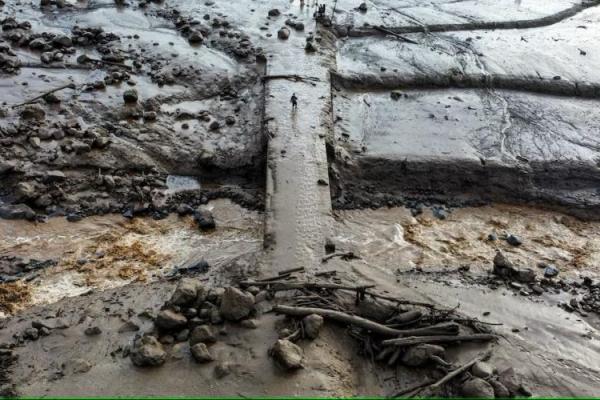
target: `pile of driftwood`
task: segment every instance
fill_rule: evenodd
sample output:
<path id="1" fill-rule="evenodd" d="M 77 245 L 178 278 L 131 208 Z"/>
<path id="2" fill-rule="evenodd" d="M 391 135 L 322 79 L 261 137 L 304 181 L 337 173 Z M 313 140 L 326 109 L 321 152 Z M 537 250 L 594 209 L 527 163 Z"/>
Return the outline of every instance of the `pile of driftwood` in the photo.
<path id="1" fill-rule="evenodd" d="M 442 309 L 432 304 L 407 300 L 376 293 L 374 285 L 351 285 L 317 280 L 309 282 L 295 279 L 293 273 L 303 271 L 299 268 L 282 272 L 276 276 L 259 280 L 240 282 L 240 286 L 247 288 L 254 287 L 266 290 L 277 304 L 272 310 L 295 321 L 295 330 L 287 339 L 298 340 L 304 337 L 301 324 L 298 320 L 310 315 L 318 315 L 326 320 L 342 324 L 353 338 L 358 340 L 363 354 L 374 362 L 380 362 L 392 366 L 400 364 L 410 367 L 430 367 L 442 372 L 439 378 L 427 380 L 421 384 L 396 392 L 392 397 L 447 394 L 446 385 L 469 379 L 471 367 L 491 356 L 489 349 L 465 364 L 455 365 L 445 360 L 445 346 L 456 345 L 467 342 L 495 342 L 498 338 L 489 325 L 476 319 L 461 317 L 455 309 Z M 317 278 L 331 277 L 335 272 L 319 273 Z M 278 296 L 278 292 L 293 291 L 293 296 Z M 489 393 L 485 392 L 474 394 L 486 397 Z M 510 393 L 510 395 L 522 395 L 527 393 Z"/>

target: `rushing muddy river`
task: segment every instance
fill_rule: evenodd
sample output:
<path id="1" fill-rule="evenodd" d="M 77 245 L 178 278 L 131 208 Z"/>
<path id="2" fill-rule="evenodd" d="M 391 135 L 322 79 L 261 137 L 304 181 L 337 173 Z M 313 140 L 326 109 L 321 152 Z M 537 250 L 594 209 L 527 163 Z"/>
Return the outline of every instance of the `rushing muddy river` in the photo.
<path id="1" fill-rule="evenodd" d="M 80 295 L 95 289 L 104 289 L 126 285 L 134 281 L 148 282 L 173 272 L 174 268 L 194 265 L 204 258 L 213 269 L 241 255 L 254 253 L 260 249 L 262 241 L 261 213 L 246 210 L 226 200 L 215 200 L 203 208 L 211 210 L 217 223 L 217 228 L 212 232 L 200 232 L 192 217 L 179 217 L 172 215 L 165 219 L 156 221 L 149 218 L 138 218 L 128 220 L 119 215 L 91 217 L 75 224 L 67 222 L 64 218 L 52 218 L 46 223 L 41 224 L 0 220 L 0 253 L 3 259 L 17 256 L 25 269 L 32 264 L 32 260 L 48 263 L 45 268 L 16 271 L 1 271 L 5 280 L 19 276 L 20 280 L 13 288 L 20 293 L 15 298 L 15 304 L 4 304 L 1 311 L 12 311 L 25 305 L 52 303 L 64 297 Z"/>

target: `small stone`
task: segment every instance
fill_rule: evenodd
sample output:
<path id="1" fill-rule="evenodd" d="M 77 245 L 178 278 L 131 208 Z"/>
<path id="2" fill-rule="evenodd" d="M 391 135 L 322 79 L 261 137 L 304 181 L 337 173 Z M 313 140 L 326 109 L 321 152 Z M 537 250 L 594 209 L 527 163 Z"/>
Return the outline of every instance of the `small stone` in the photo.
<path id="1" fill-rule="evenodd" d="M 190 345 L 192 346 L 198 343 L 213 343 L 217 341 L 216 335 L 215 335 L 210 326 L 206 325 L 201 325 L 194 328 L 191 332 L 189 339 Z"/>
<path id="2" fill-rule="evenodd" d="M 286 40 L 289 38 L 290 34 L 290 30 L 286 27 L 282 27 L 277 33 L 278 38 L 282 40 Z"/>
<path id="3" fill-rule="evenodd" d="M 324 322 L 324 320 L 322 316 L 316 314 L 312 314 L 303 318 L 302 323 L 304 328 L 304 332 L 308 338 L 313 340 L 317 338 L 319 334 L 321 328 Z"/>
<path id="4" fill-rule="evenodd" d="M 507 243 L 508 243 L 513 246 L 519 246 L 523 243 L 522 239 L 518 236 L 511 234 L 509 235 L 508 235 L 506 239 Z"/>
<path id="5" fill-rule="evenodd" d="M 125 103 L 136 103 L 138 100 L 138 95 L 137 90 L 133 89 L 128 89 L 130 90 L 126 90 L 123 94 L 123 98 Z"/>
<path id="6" fill-rule="evenodd" d="M 230 374 L 231 374 L 232 368 L 230 364 L 228 363 L 220 363 L 216 366 L 215 367 L 214 372 L 215 376 L 217 379 L 221 379 Z"/>
<path id="7" fill-rule="evenodd" d="M 547 278 L 551 278 L 557 276 L 559 273 L 559 269 L 556 267 L 552 265 L 549 265 L 544 268 L 544 276 Z"/>
<path id="8" fill-rule="evenodd" d="M 227 287 L 224 292 L 221 301 L 220 310 L 220 314 L 224 319 L 232 321 L 238 321 L 248 316 L 254 307 L 254 297 L 252 294 L 245 292 L 233 287 Z"/>
<path id="9" fill-rule="evenodd" d="M 240 323 L 241 326 L 247 329 L 255 329 L 257 328 L 257 324 L 256 320 L 252 319 L 245 319 L 247 320 L 242 320 Z"/>
<path id="10" fill-rule="evenodd" d="M 45 113 L 44 109 L 40 106 L 36 104 L 31 104 L 33 105 L 28 105 L 24 107 L 20 114 L 21 119 L 28 120 L 43 120 L 45 117 Z"/>
<path id="11" fill-rule="evenodd" d="M 180 313 L 175 312 L 167 309 L 168 310 L 163 310 L 158 314 L 156 319 L 155 324 L 158 328 L 166 330 L 174 330 L 182 328 L 187 325 L 187 320 L 185 316 Z"/>
<path id="12" fill-rule="evenodd" d="M 80 374 L 88 372 L 93 366 L 87 361 L 79 358 L 75 358 L 68 361 L 62 364 L 62 369 L 65 374 L 69 375 L 76 374 Z"/>
<path id="13" fill-rule="evenodd" d="M 474 377 L 463 384 L 461 388 L 462 395 L 466 397 L 481 398 L 494 398 L 494 392 L 493 388 L 489 383 L 484 380 L 480 378 Z"/>
<path id="14" fill-rule="evenodd" d="M 24 332 L 23 333 L 23 337 L 28 340 L 32 340 L 33 341 L 38 340 L 39 336 L 39 332 L 38 329 L 31 327 L 30 328 L 26 328 Z"/>
<path id="15" fill-rule="evenodd" d="M 270 354 L 281 367 L 287 370 L 292 370 L 302 368 L 303 352 L 301 348 L 290 341 L 285 339 L 277 341 L 270 349 Z"/>
<path id="16" fill-rule="evenodd" d="M 213 120 L 209 125 L 209 129 L 214 131 L 220 129 L 220 124 L 217 120 Z"/>
<path id="17" fill-rule="evenodd" d="M 419 344 L 421 345 L 412 346 L 408 348 L 402 357 L 402 364 L 413 367 L 422 366 L 427 363 L 431 360 L 431 356 L 443 356 L 445 350 L 442 346 L 430 344 Z"/>
<path id="18" fill-rule="evenodd" d="M 189 35 L 188 40 L 190 43 L 195 44 L 199 44 L 203 42 L 204 40 L 202 33 L 196 30 Z"/>
<path id="19" fill-rule="evenodd" d="M 52 42 L 55 46 L 64 47 L 71 47 L 73 44 L 71 38 L 65 35 L 57 35 L 52 41 Z"/>
<path id="20" fill-rule="evenodd" d="M 536 275 L 534 270 L 530 268 L 522 268 L 524 269 L 519 269 L 517 272 L 516 278 L 521 282 L 523 282 L 527 283 L 535 281 L 535 279 Z"/>
<path id="21" fill-rule="evenodd" d="M 367 10 L 367 4 L 364 2 L 362 3 L 358 6 L 358 10 L 362 12 L 366 12 Z"/>
<path id="22" fill-rule="evenodd" d="M 540 286 L 538 285 L 534 285 L 532 286 L 531 287 L 532 291 L 537 295 L 542 295 L 544 293 L 544 289 Z"/>
<path id="23" fill-rule="evenodd" d="M 198 343 L 190 347 L 190 350 L 193 357 L 198 363 L 207 363 L 214 360 L 213 356 L 210 353 L 207 347 L 204 343 Z"/>
<path id="24" fill-rule="evenodd" d="M 102 332 L 101 328 L 97 326 L 91 326 L 87 328 L 86 328 L 84 332 L 85 335 L 89 336 L 93 336 L 100 335 Z"/>
<path id="25" fill-rule="evenodd" d="M 131 359 L 134 365 L 141 367 L 150 366 L 160 366 L 166 361 L 167 355 L 163 348 L 162 344 L 153 336 L 148 335 L 140 338 L 134 341 L 134 344 L 130 354 Z"/>
<path id="26" fill-rule="evenodd" d="M 500 276 L 505 277 L 509 276 L 515 272 L 513 265 L 504 255 L 504 254 L 499 251 L 497 251 L 493 261 L 493 273 Z"/>
<path id="27" fill-rule="evenodd" d="M 274 8 L 276 9 L 270 9 L 268 12 L 268 16 L 272 17 L 276 17 L 280 15 L 281 13 L 278 9 Z"/>
<path id="28" fill-rule="evenodd" d="M 207 210 L 198 210 L 194 212 L 194 218 L 198 225 L 200 229 L 204 231 L 209 230 L 215 229 L 216 225 L 214 218 L 211 212 Z"/>
<path id="29" fill-rule="evenodd" d="M 139 330 L 140 328 L 137 324 L 131 321 L 127 321 L 118 329 L 118 333 L 135 332 Z"/>

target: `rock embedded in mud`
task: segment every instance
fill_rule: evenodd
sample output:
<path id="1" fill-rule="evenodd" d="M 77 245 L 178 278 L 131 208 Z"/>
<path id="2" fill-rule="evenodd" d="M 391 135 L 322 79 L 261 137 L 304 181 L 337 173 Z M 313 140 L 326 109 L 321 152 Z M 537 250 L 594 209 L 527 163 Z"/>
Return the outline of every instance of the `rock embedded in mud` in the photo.
<path id="1" fill-rule="evenodd" d="M 24 107 L 20 114 L 21 119 L 28 120 L 43 120 L 46 114 L 44 110 L 40 105 L 36 104 L 31 104 L 33 105 L 28 105 Z"/>
<path id="2" fill-rule="evenodd" d="M 211 327 L 207 325 L 201 325 L 196 327 L 192 330 L 189 338 L 190 346 L 192 346 L 198 343 L 215 343 L 217 340 L 216 336 L 213 331 Z"/>
<path id="3" fill-rule="evenodd" d="M 522 268 L 517 271 L 516 278 L 518 281 L 526 283 L 534 282 L 536 277 L 535 271 L 533 269 L 529 268 Z"/>
<path id="4" fill-rule="evenodd" d="M 124 102 L 129 104 L 138 102 L 138 95 L 137 90 L 133 89 L 128 89 L 130 90 L 126 90 L 123 94 L 123 98 Z"/>
<path id="5" fill-rule="evenodd" d="M 219 311 L 223 319 L 231 321 L 238 321 L 250 315 L 254 307 L 254 297 L 252 294 L 245 292 L 233 287 L 227 287 L 225 290 L 221 299 L 221 303 Z"/>
<path id="6" fill-rule="evenodd" d="M 461 388 L 461 392 L 463 396 L 471 398 L 494 398 L 494 392 L 493 388 L 489 383 L 484 380 L 480 378 L 474 377 L 463 384 Z"/>
<path id="7" fill-rule="evenodd" d="M 497 251 L 493 261 L 493 273 L 500 276 L 506 277 L 516 272 L 516 271 L 512 263 L 506 258 L 502 252 Z"/>
<path id="8" fill-rule="evenodd" d="M 100 335 L 102 332 L 101 328 L 97 326 L 91 326 L 87 328 L 86 328 L 84 332 L 85 335 L 89 336 L 93 336 Z"/>
<path id="9" fill-rule="evenodd" d="M 38 339 L 39 337 L 39 333 L 38 329 L 31 327 L 30 328 L 26 328 L 23 333 L 23 338 L 34 341 Z"/>
<path id="10" fill-rule="evenodd" d="M 506 239 L 507 243 L 508 243 L 513 246 L 519 246 L 523 243 L 522 239 L 519 236 L 511 234 L 509 235 L 508 235 Z"/>
<path id="11" fill-rule="evenodd" d="M 198 225 L 202 231 L 215 229 L 216 225 L 214 218 L 211 212 L 207 210 L 198 210 L 194 212 L 194 218 Z"/>
<path id="12" fill-rule="evenodd" d="M 270 9 L 268 12 L 268 16 L 271 17 L 276 17 L 280 15 L 282 13 L 279 10 L 279 9 L 274 8 L 276 9 Z"/>
<path id="13" fill-rule="evenodd" d="M 557 267 L 550 265 L 549 265 L 545 267 L 544 272 L 544 276 L 547 278 L 551 278 L 556 276 L 559 274 L 559 270 Z"/>
<path id="14" fill-rule="evenodd" d="M 204 38 L 201 32 L 196 30 L 191 32 L 188 38 L 188 41 L 193 44 L 201 44 L 204 40 Z"/>
<path id="15" fill-rule="evenodd" d="M 324 320 L 322 316 L 316 314 L 312 314 L 303 318 L 302 323 L 304 328 L 304 332 L 307 337 L 314 340 L 318 337 L 320 330 L 324 322 Z"/>
<path id="16" fill-rule="evenodd" d="M 362 12 L 366 12 L 367 10 L 367 4 L 364 2 L 362 3 L 358 6 L 358 10 Z"/>
<path id="17" fill-rule="evenodd" d="M 210 362 L 214 360 L 214 358 L 209 351 L 207 347 L 204 343 L 198 343 L 190 347 L 190 351 L 194 359 L 199 363 L 206 363 Z"/>
<path id="18" fill-rule="evenodd" d="M 290 35 L 290 31 L 288 28 L 284 27 L 282 27 L 277 33 L 278 38 L 282 40 L 286 40 L 288 39 Z"/>
<path id="19" fill-rule="evenodd" d="M 88 372 L 92 367 L 91 363 L 86 360 L 79 358 L 68 360 L 68 361 L 62 364 L 62 369 L 63 373 L 67 375 L 80 374 Z"/>
<path id="20" fill-rule="evenodd" d="M 471 373 L 476 377 L 482 378 L 484 379 L 490 377 L 493 373 L 493 367 L 489 364 L 481 361 L 476 363 L 471 367 Z"/>
<path id="21" fill-rule="evenodd" d="M 66 35 L 62 34 L 60 34 L 53 38 L 52 42 L 55 46 L 64 47 L 71 47 L 73 44 L 71 38 Z"/>
<path id="22" fill-rule="evenodd" d="M 414 346 L 410 347 L 407 349 L 402 357 L 402 362 L 404 365 L 411 366 L 415 367 L 424 365 L 431 361 L 431 356 L 436 356 L 440 357 L 444 355 L 445 350 L 442 346 L 430 344 L 421 344 Z"/>
<path id="23" fill-rule="evenodd" d="M 487 382 L 493 387 L 494 393 L 494 397 L 497 398 L 508 398 L 510 397 L 510 393 L 508 389 L 501 383 L 496 379 L 491 379 Z"/>
<path id="24" fill-rule="evenodd" d="M 152 366 L 158 366 L 163 365 L 167 358 L 167 354 L 164 350 L 162 344 L 153 336 L 147 335 L 135 340 L 130 355 L 130 357 L 134 365 L 141 367 Z"/>
<path id="25" fill-rule="evenodd" d="M 302 363 L 303 359 L 303 351 L 300 347 L 288 340 L 284 339 L 280 339 L 270 348 L 270 354 L 279 366 L 287 370 L 295 370 L 303 367 Z"/>
<path id="26" fill-rule="evenodd" d="M 155 325 L 159 328 L 165 330 L 175 330 L 183 328 L 187 325 L 187 320 L 185 316 L 172 310 L 166 309 L 159 312 L 155 321 Z"/>

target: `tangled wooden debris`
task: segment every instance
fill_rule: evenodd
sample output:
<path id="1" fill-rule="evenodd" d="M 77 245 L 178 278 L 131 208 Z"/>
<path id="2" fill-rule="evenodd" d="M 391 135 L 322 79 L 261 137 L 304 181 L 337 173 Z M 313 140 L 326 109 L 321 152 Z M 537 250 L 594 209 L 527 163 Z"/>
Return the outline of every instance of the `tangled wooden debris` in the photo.
<path id="1" fill-rule="evenodd" d="M 337 323 L 347 327 L 347 333 L 358 341 L 362 354 L 378 365 L 413 367 L 429 367 L 432 373 L 441 371 L 440 375 L 408 388 L 399 388 L 393 397 L 461 395 L 465 396 L 490 397 L 526 396 L 531 394 L 520 383 L 514 383 L 514 374 L 509 375 L 513 379 L 502 383 L 496 371 L 482 363 L 492 355 L 493 345 L 481 354 L 464 364 L 456 365 L 446 359 L 446 346 L 454 346 L 469 342 L 494 343 L 500 336 L 492 332 L 488 323 L 460 315 L 456 309 L 442 309 L 430 303 L 416 302 L 376 293 L 374 285 L 354 285 L 317 281 L 300 281 L 291 276 L 302 269 L 294 269 L 266 279 L 240 282 L 242 288 L 260 288 L 267 291 L 273 300 L 279 292 L 294 291 L 294 296 L 278 296 L 273 311 L 289 318 L 290 328 L 287 335 L 280 337 L 286 342 L 297 342 L 303 339 L 313 339 L 314 334 L 306 334 L 311 329 L 307 321 L 316 318 Z"/>

